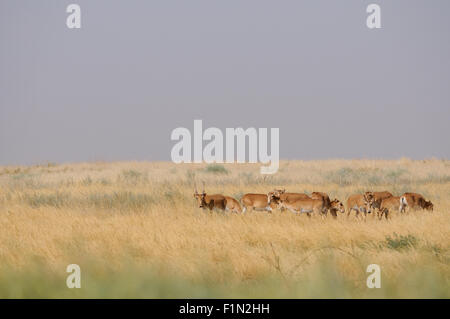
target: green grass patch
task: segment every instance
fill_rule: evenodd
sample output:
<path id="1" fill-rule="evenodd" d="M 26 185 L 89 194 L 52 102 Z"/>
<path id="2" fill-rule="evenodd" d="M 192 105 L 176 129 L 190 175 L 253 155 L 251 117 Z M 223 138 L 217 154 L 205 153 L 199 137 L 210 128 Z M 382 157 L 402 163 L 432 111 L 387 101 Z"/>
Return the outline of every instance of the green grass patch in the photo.
<path id="1" fill-rule="evenodd" d="M 386 246 L 391 249 L 398 250 L 413 248 L 417 247 L 418 239 L 414 236 L 410 234 L 409 234 L 405 236 L 394 233 L 392 237 L 387 235 L 386 240 Z"/>
<path id="2" fill-rule="evenodd" d="M 203 170 L 208 173 L 219 174 L 228 174 L 228 170 L 222 165 L 218 164 L 210 164 Z"/>

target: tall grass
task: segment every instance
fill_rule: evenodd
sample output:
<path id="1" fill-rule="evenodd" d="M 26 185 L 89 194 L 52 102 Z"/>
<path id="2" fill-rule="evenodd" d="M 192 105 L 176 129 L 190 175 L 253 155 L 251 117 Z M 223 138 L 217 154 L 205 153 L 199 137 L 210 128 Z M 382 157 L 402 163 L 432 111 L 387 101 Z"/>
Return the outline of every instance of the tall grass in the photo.
<path id="1" fill-rule="evenodd" d="M 80 297 L 162 297 L 284 297 L 374 298 L 383 297 L 449 298 L 450 276 L 450 181 L 445 177 L 450 175 L 449 161 L 436 160 L 416 161 L 402 159 L 396 161 L 346 160 L 312 161 L 282 161 L 278 174 L 265 177 L 259 174 L 259 165 L 242 164 L 223 164 L 226 174 L 208 171 L 208 164 L 177 165 L 170 163 L 144 163 L 136 162 L 64 164 L 27 167 L 0 167 L 0 297 L 12 298 L 23 297 L 65 298 Z M 207 193 L 221 193 L 239 198 L 247 192 L 266 192 L 278 187 L 301 192 L 323 191 L 344 201 L 350 194 L 367 190 L 387 190 L 397 194 L 407 191 L 417 191 L 432 200 L 435 205 L 434 212 L 418 211 L 381 221 L 370 215 L 365 221 L 339 214 L 338 219 L 300 216 L 285 212 L 255 212 L 242 215 L 204 211 L 197 208 L 192 196 L 194 180 L 200 186 L 204 180 Z M 82 275 L 82 289 L 66 288 L 66 266 L 73 263 L 80 264 Z M 380 265 L 382 274 L 382 289 L 368 289 L 366 267 L 374 263 Z M 22 182 L 31 179 L 33 183 Z"/>

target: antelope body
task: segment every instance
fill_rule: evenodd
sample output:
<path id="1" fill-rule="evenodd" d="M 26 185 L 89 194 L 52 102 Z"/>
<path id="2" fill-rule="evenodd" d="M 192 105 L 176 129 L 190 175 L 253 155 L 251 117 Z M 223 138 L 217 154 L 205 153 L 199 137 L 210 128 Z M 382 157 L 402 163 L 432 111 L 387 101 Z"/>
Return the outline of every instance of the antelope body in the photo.
<path id="1" fill-rule="evenodd" d="M 228 210 L 237 213 L 241 213 L 242 211 L 241 206 L 237 200 L 232 197 L 228 196 L 224 196 L 226 201 L 226 210 Z"/>
<path id="2" fill-rule="evenodd" d="M 200 193 L 202 194 L 196 193 L 194 194 L 194 198 L 196 198 L 199 205 L 199 208 L 208 209 L 211 211 L 215 208 L 221 210 L 225 210 L 227 205 L 227 199 L 222 195 L 218 194 L 208 195 L 204 192 Z"/>
<path id="3" fill-rule="evenodd" d="M 389 213 L 392 211 L 398 211 L 399 213 L 403 212 L 406 205 L 406 203 L 403 196 L 402 197 L 398 196 L 392 196 L 382 200 L 380 205 L 379 212 L 379 218 L 381 219 L 384 215 L 386 219 L 388 219 Z"/>
<path id="4" fill-rule="evenodd" d="M 310 199 L 298 199 L 293 202 L 289 202 L 280 200 L 279 205 L 280 208 L 290 209 L 289 210 L 295 213 L 306 213 L 309 217 L 311 213 L 316 213 L 322 215 L 322 216 L 326 214 L 326 210 L 325 205 L 323 200 L 319 199 L 314 199 L 308 198 Z"/>
<path id="5" fill-rule="evenodd" d="M 371 213 L 370 207 L 372 206 L 370 205 L 373 199 L 373 195 L 371 193 L 367 193 L 365 194 L 354 194 L 349 196 L 347 200 L 347 217 L 349 217 L 352 210 L 356 210 L 356 217 L 358 217 L 361 212 L 364 213 L 364 217 L 366 217 L 367 213 Z"/>
<path id="6" fill-rule="evenodd" d="M 311 198 L 314 199 L 318 199 L 323 201 L 326 211 L 328 211 L 331 207 L 331 202 L 329 197 L 328 194 L 327 194 L 323 192 L 314 192 L 311 194 Z"/>
<path id="7" fill-rule="evenodd" d="M 283 210 L 284 208 L 285 207 L 280 207 L 280 201 L 282 201 L 286 203 L 292 203 L 298 200 L 305 199 L 311 199 L 307 194 L 301 193 L 286 193 L 285 190 L 275 190 L 267 194 L 267 198 L 269 205 L 273 205 L 274 204 L 279 208 Z"/>
<path id="8" fill-rule="evenodd" d="M 227 209 L 238 212 L 240 212 L 240 208 L 239 203 L 231 197 L 219 194 L 207 195 L 205 191 L 205 187 L 203 183 L 203 189 L 202 193 L 198 193 L 197 188 L 194 183 L 194 197 L 197 201 L 199 208 L 208 209 L 210 210 L 210 212 L 214 209 L 222 210 L 223 211 Z M 236 205 L 237 202 L 237 207 Z"/>
<path id="9" fill-rule="evenodd" d="M 246 194 L 242 197 L 241 202 L 243 208 L 243 212 L 246 212 L 247 209 L 257 210 L 261 210 L 272 211 L 275 207 L 276 209 L 276 204 L 272 203 L 268 200 L 268 196 L 265 194 L 261 194 L 249 193 L 247 194 Z"/>
<path id="10" fill-rule="evenodd" d="M 424 209 L 431 211 L 433 210 L 434 206 L 431 201 L 427 201 L 424 197 L 423 195 L 416 193 L 411 193 L 407 192 L 409 193 L 404 193 L 402 197 L 404 197 L 406 206 L 413 210 Z"/>
<path id="11" fill-rule="evenodd" d="M 342 202 L 341 202 L 337 199 L 332 200 L 334 201 L 330 201 L 329 209 L 330 213 L 333 217 L 333 218 L 337 218 L 337 214 L 338 210 L 340 213 L 345 213 L 345 208 Z"/>
<path id="12" fill-rule="evenodd" d="M 365 195 L 366 197 L 370 196 L 371 193 L 373 197 L 373 199 L 370 205 L 373 210 L 375 211 L 376 209 L 380 210 L 381 204 L 381 202 L 385 199 L 392 197 L 393 197 L 392 193 L 391 193 L 387 191 L 384 191 L 380 192 L 366 192 Z"/>

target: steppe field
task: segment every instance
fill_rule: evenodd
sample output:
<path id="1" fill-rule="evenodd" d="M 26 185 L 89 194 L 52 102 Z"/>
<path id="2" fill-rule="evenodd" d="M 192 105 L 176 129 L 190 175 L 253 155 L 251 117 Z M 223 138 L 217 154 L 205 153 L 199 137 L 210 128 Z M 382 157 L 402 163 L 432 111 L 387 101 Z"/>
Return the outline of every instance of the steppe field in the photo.
<path id="1" fill-rule="evenodd" d="M 107 162 L 0 167 L 0 298 L 318 298 L 450 298 L 450 161 L 435 159 L 417 161 L 401 159 L 391 161 L 379 160 L 281 161 L 278 174 L 259 175 L 260 164 L 175 164 L 167 162 Z M 289 211 L 251 212 L 244 214 L 210 212 L 198 208 L 193 196 L 194 179 L 200 189 L 204 180 L 207 193 L 220 193 L 240 199 L 246 192 L 265 193 L 276 188 L 284 188 L 292 192 L 322 191 L 344 202 L 350 194 L 373 190 L 387 190 L 398 196 L 408 191 L 421 193 L 434 204 L 434 212 L 420 211 L 392 215 L 390 220 L 379 220 L 370 215 L 364 220 L 339 214 L 337 219 L 295 215 Z M 81 268 L 81 288 L 68 289 L 66 285 L 68 264 L 78 264 Z M 381 288 L 369 289 L 366 284 L 368 264 L 378 264 L 381 268 Z"/>

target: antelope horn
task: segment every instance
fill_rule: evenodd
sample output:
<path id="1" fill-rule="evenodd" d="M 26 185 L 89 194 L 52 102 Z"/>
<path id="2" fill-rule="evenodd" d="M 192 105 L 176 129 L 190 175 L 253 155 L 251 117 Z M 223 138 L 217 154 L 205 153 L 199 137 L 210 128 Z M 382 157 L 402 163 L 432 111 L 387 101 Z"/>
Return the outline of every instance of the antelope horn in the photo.
<path id="1" fill-rule="evenodd" d="M 198 193 L 196 183 L 194 180 L 194 192 L 197 194 Z"/>
<path id="2" fill-rule="evenodd" d="M 204 181 L 202 181 L 203 189 L 203 193 L 205 193 L 205 185 Z"/>

